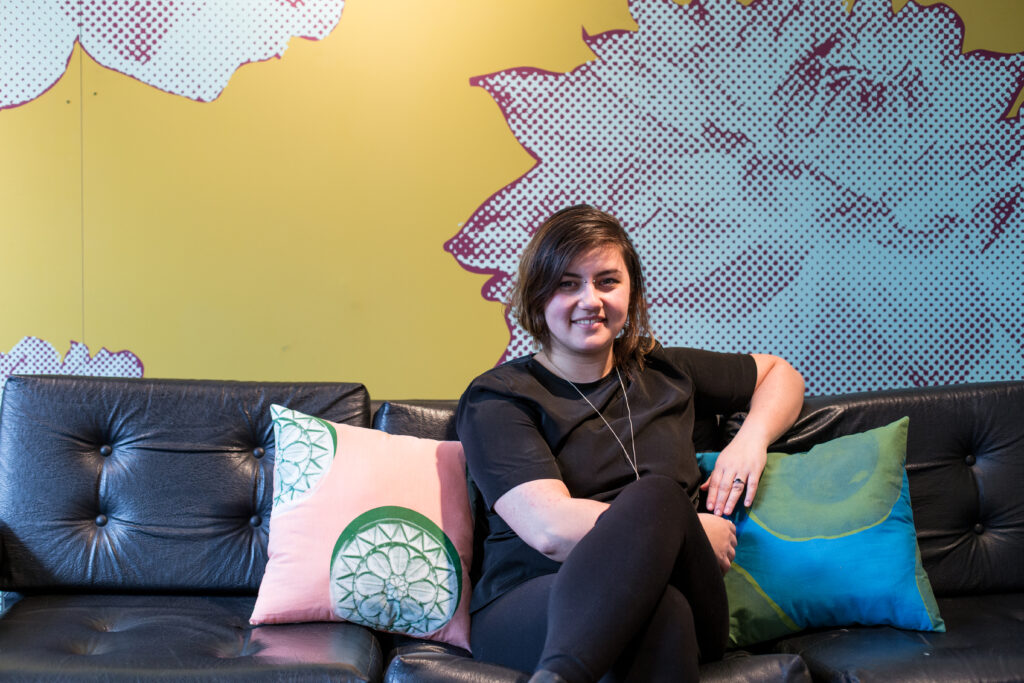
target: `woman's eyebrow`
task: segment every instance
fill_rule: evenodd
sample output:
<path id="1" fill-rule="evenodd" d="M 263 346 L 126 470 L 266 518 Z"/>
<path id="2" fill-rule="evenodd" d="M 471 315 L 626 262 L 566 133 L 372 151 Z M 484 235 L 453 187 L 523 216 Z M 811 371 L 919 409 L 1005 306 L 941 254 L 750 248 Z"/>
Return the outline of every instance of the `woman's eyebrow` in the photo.
<path id="1" fill-rule="evenodd" d="M 594 275 L 594 277 L 599 277 L 607 275 L 620 275 L 622 270 L 615 268 L 612 269 L 607 269 L 599 272 Z M 563 277 L 571 277 L 579 279 L 584 279 L 582 275 L 572 272 L 567 271 L 563 275 Z"/>

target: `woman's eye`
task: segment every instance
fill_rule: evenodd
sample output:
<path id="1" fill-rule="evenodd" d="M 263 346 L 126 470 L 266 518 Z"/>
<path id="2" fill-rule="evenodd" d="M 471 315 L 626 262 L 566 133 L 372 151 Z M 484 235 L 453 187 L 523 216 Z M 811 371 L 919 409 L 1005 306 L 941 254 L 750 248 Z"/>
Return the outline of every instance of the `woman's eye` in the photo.
<path id="1" fill-rule="evenodd" d="M 559 289 L 567 291 L 574 289 L 578 286 L 578 282 L 571 280 L 566 280 L 559 283 Z"/>
<path id="2" fill-rule="evenodd" d="M 604 288 L 610 288 L 615 286 L 620 283 L 617 279 L 613 278 L 605 278 L 597 281 L 597 286 Z"/>

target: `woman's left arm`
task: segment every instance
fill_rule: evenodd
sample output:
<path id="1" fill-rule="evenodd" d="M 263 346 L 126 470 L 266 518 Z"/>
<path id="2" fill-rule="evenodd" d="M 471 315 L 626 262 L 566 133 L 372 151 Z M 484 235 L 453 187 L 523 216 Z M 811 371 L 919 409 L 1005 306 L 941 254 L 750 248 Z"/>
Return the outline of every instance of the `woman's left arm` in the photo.
<path id="1" fill-rule="evenodd" d="M 745 489 L 744 505 L 748 507 L 752 505 L 766 461 L 768 446 L 793 424 L 802 406 L 804 390 L 802 375 L 783 359 L 772 355 L 752 354 L 757 368 L 756 382 L 748 414 L 737 434 L 719 456 L 711 476 L 702 486 L 708 492 L 707 509 L 717 515 L 731 515 Z"/>

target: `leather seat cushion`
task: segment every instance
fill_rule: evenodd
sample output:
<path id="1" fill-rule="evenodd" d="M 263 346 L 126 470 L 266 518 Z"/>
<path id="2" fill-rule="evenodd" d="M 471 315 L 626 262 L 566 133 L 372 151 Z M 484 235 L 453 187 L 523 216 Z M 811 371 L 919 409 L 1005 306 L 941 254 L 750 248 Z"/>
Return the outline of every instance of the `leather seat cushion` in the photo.
<path id="1" fill-rule="evenodd" d="M 12 606 L 0 622 L 0 679 L 24 681 L 99 680 L 115 682 L 150 678 L 198 681 L 378 681 L 382 674 L 381 651 L 372 631 L 350 623 L 313 623 L 252 627 L 247 623 L 255 597 L 223 597 L 128 595 L 88 595 L 28 595 Z"/>
<path id="2" fill-rule="evenodd" d="M 385 683 L 525 683 L 530 675 L 504 667 L 475 661 L 457 653 L 454 648 L 435 643 L 420 642 L 399 646 L 392 651 L 389 666 L 385 675 Z M 753 683 L 757 682 L 788 683 L 810 683 L 811 679 L 807 667 L 799 657 L 789 654 L 750 655 L 744 652 L 732 652 L 722 661 L 703 665 L 700 672 L 701 680 L 706 683 Z"/>
<path id="3" fill-rule="evenodd" d="M 938 604 L 947 626 L 946 633 L 905 631 L 887 627 L 838 629 L 807 634 L 781 641 L 779 651 L 800 655 L 807 663 L 815 680 L 833 680 L 925 683 L 940 680 L 1019 680 L 1024 667 L 1024 593 L 939 598 Z"/>

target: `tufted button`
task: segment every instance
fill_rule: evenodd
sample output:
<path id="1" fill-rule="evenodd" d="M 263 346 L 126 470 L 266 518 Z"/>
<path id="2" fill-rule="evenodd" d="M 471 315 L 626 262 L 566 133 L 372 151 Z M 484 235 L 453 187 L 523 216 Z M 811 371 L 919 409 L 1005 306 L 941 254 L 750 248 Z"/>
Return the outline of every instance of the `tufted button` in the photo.
<path id="1" fill-rule="evenodd" d="M 106 457 L 112 454 L 112 447 L 109 445 L 102 445 L 99 450 L 101 455 Z"/>
<path id="2" fill-rule="evenodd" d="M 262 447 L 256 447 L 253 451 L 253 456 L 258 459 L 262 458 L 265 454 L 265 449 Z"/>
<path id="3" fill-rule="evenodd" d="M 976 462 L 976 457 L 972 454 L 968 454 L 965 459 L 966 464 L 969 466 L 973 466 Z"/>
<path id="4" fill-rule="evenodd" d="M 984 526 L 980 523 L 976 523 L 973 528 L 974 533 L 978 534 L 979 535 L 983 533 L 984 531 Z"/>
<path id="5" fill-rule="evenodd" d="M 101 514 L 95 518 L 95 524 L 101 527 L 106 525 L 108 521 L 107 515 Z"/>
<path id="6" fill-rule="evenodd" d="M 249 524 L 253 527 L 258 527 L 262 524 L 262 520 L 261 516 L 257 515 L 253 515 L 249 520 Z"/>

